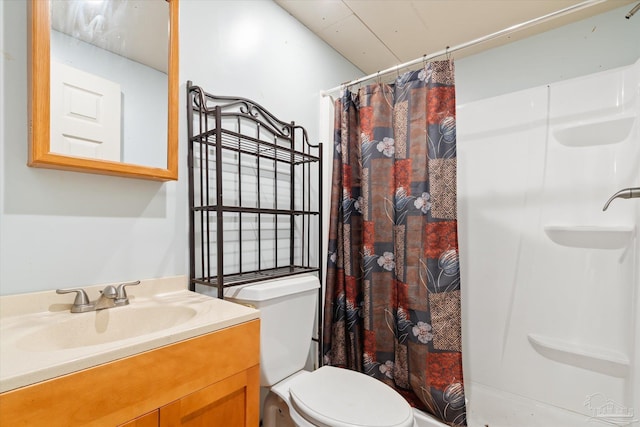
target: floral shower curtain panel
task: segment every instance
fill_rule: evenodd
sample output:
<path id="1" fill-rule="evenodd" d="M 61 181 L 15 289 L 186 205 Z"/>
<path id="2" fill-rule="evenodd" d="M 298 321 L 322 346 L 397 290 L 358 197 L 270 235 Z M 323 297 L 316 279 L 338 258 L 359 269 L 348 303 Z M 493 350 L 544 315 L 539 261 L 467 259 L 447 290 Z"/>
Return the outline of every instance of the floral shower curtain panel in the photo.
<path id="1" fill-rule="evenodd" d="M 466 426 L 461 353 L 460 281 L 458 255 L 456 199 L 456 140 L 454 66 L 450 60 L 427 63 L 422 70 L 409 72 L 399 77 L 394 84 L 374 84 L 361 88 L 357 94 L 348 91 L 337 101 L 335 110 L 333 183 L 324 325 L 324 363 L 356 370 L 377 378 L 392 386 L 414 406 L 427 411 L 453 426 Z"/>

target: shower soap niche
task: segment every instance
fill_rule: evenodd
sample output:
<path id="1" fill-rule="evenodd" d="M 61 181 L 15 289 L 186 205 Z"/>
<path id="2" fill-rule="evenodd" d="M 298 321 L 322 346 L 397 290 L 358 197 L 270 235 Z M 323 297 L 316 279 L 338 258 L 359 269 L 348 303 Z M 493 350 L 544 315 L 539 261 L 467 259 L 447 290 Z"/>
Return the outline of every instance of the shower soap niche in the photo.
<path id="1" fill-rule="evenodd" d="M 619 352 L 605 348 L 582 344 L 575 343 L 551 337 L 534 334 L 528 334 L 528 339 L 533 348 L 541 355 L 555 361 L 616 377 L 623 378 L 628 375 L 630 363 L 629 357 Z"/>
<path id="2" fill-rule="evenodd" d="M 634 116 L 617 117 L 593 122 L 583 122 L 558 128 L 553 131 L 553 135 L 560 144 L 570 147 L 581 147 L 607 145 L 619 143 L 627 139 L 633 127 L 636 117 Z"/>
<path id="3" fill-rule="evenodd" d="M 626 247 L 630 242 L 635 230 L 635 226 L 545 226 L 544 230 L 548 237 L 554 242 L 563 246 L 582 248 L 603 249 L 620 249 Z"/>

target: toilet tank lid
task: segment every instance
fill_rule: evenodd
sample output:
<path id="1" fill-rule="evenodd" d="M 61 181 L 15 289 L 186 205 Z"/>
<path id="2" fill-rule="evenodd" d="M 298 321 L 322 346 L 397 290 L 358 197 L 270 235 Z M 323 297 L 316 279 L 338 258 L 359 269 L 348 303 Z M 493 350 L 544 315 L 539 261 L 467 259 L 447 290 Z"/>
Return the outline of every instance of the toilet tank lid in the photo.
<path id="1" fill-rule="evenodd" d="M 318 277 L 307 274 L 301 274 L 299 275 L 289 276 L 281 278 L 225 288 L 223 297 L 227 298 L 248 301 L 264 301 L 288 295 L 292 295 L 320 288 Z"/>

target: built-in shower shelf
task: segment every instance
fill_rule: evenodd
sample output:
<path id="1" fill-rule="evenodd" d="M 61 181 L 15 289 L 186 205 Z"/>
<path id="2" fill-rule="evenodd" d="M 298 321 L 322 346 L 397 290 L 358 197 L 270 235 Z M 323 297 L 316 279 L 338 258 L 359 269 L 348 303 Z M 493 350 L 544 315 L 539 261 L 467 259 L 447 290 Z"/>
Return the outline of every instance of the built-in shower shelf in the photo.
<path id="1" fill-rule="evenodd" d="M 627 139 L 636 120 L 636 116 L 617 117 L 604 120 L 582 122 L 568 126 L 559 127 L 553 130 L 553 136 L 560 144 L 571 147 L 581 147 L 607 145 L 619 143 Z"/>
<path id="2" fill-rule="evenodd" d="M 570 226 L 550 225 L 544 227 L 544 231 L 552 241 L 562 246 L 599 249 L 620 249 L 626 247 L 630 242 L 635 230 L 635 226 Z"/>
<path id="3" fill-rule="evenodd" d="M 624 377 L 628 375 L 630 365 L 630 361 L 629 357 L 622 353 L 612 350 L 606 348 L 570 342 L 556 338 L 534 334 L 528 334 L 528 340 L 536 351 L 547 358 L 566 364 L 616 377 Z"/>

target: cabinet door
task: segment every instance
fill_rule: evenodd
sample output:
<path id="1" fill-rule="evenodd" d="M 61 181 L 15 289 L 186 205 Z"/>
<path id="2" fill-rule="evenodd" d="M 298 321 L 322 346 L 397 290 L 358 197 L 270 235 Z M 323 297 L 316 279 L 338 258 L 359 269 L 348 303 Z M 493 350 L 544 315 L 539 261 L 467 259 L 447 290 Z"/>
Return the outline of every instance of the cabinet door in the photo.
<path id="1" fill-rule="evenodd" d="M 158 427 L 159 423 L 159 410 L 155 410 L 150 412 L 135 419 L 120 425 L 119 427 Z"/>
<path id="2" fill-rule="evenodd" d="M 259 423 L 259 366 L 255 366 L 188 395 L 181 399 L 160 408 L 160 427 L 257 427 Z"/>

